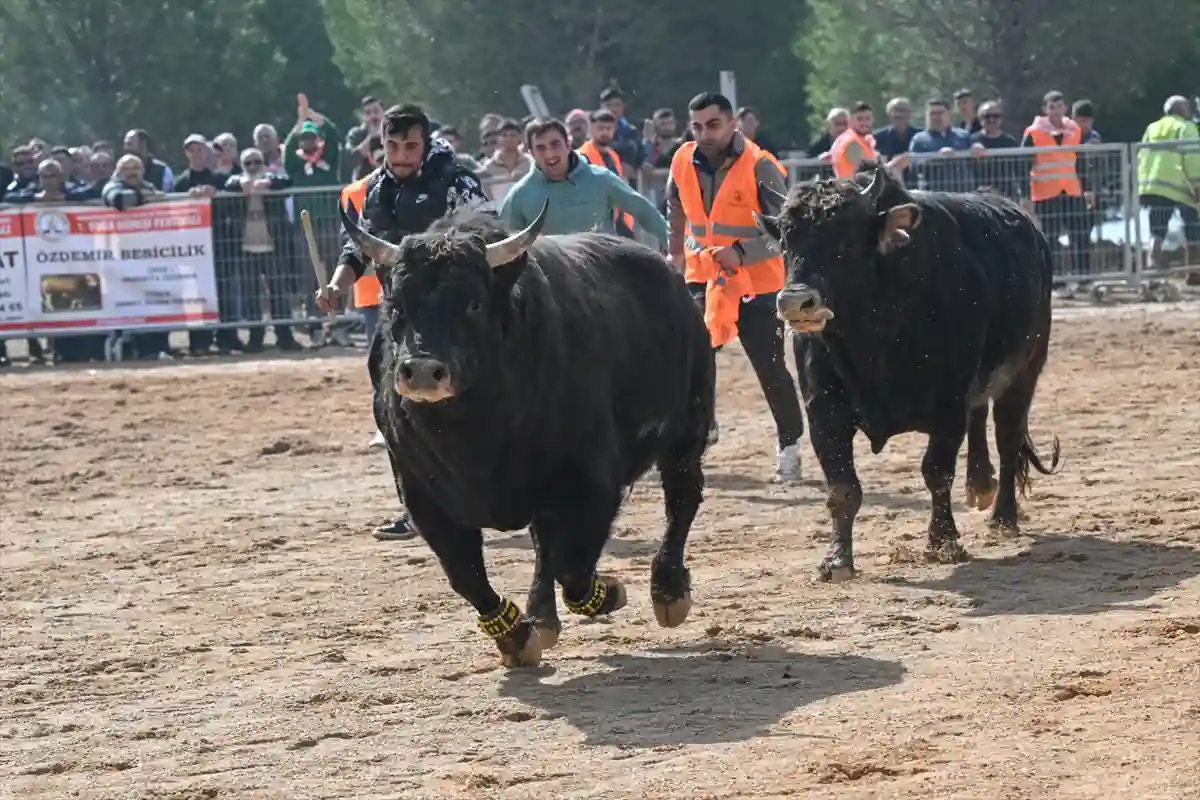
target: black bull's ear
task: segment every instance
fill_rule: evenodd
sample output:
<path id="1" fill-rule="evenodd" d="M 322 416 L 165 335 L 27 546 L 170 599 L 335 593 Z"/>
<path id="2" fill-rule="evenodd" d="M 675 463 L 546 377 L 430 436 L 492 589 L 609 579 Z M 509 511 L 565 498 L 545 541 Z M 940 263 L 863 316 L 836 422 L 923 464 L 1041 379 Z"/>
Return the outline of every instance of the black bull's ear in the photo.
<path id="1" fill-rule="evenodd" d="M 911 232 L 920 226 L 921 216 L 919 207 L 914 203 L 903 203 L 878 214 L 884 224 L 879 234 L 878 251 L 883 255 L 909 244 L 911 240 Z"/>

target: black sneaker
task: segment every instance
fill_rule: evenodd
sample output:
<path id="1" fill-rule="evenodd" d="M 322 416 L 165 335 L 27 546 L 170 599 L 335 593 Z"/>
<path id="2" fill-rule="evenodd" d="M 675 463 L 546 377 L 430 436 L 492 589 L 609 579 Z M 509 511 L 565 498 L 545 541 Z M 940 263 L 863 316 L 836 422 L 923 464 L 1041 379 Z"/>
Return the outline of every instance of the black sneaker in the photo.
<path id="1" fill-rule="evenodd" d="M 374 539 L 384 541 L 400 541 L 414 539 L 418 534 L 411 520 L 407 515 L 403 515 L 392 522 L 375 528 L 373 532 Z"/>

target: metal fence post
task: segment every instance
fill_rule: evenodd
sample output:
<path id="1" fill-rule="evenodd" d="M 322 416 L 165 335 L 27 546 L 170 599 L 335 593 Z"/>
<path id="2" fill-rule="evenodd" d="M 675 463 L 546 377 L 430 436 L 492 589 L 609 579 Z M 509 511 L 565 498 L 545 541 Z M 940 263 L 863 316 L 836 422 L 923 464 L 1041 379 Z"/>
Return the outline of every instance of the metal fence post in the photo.
<path id="1" fill-rule="evenodd" d="M 1140 284 L 1140 277 L 1137 271 L 1137 258 L 1135 254 L 1134 233 L 1140 238 L 1140 224 L 1136 209 L 1136 199 L 1133 187 L 1132 174 L 1136 161 L 1131 156 L 1134 145 L 1127 145 L 1121 149 L 1121 196 L 1125 230 L 1124 239 L 1124 269 L 1127 274 L 1130 284 L 1136 287 Z"/>
<path id="2" fill-rule="evenodd" d="M 1130 239 L 1132 264 L 1133 273 L 1130 281 L 1136 285 L 1141 284 L 1144 261 L 1145 245 L 1142 236 L 1140 197 L 1137 186 L 1136 172 L 1138 168 L 1138 160 L 1142 149 L 1140 143 L 1131 143 L 1130 148 L 1130 194 L 1128 218 L 1135 229 Z"/>

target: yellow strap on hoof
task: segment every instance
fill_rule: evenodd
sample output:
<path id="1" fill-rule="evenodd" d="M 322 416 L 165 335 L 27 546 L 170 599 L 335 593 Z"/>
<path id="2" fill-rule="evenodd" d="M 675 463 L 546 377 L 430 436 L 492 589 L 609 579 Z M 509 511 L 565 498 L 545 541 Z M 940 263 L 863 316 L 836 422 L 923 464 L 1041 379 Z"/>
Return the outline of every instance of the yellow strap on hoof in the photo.
<path id="1" fill-rule="evenodd" d="M 578 604 L 569 601 L 564 594 L 563 600 L 567 609 L 573 613 L 591 617 L 597 615 L 605 602 L 608 592 L 608 586 L 597 577 L 593 577 L 590 594 L 587 600 Z"/>
<path id="2" fill-rule="evenodd" d="M 493 638 L 499 638 L 510 633 L 519 626 L 521 619 L 521 613 L 518 607 L 511 601 L 503 598 L 501 609 L 494 614 L 486 618 L 482 616 L 478 617 L 477 622 L 478 626 L 483 633 Z"/>

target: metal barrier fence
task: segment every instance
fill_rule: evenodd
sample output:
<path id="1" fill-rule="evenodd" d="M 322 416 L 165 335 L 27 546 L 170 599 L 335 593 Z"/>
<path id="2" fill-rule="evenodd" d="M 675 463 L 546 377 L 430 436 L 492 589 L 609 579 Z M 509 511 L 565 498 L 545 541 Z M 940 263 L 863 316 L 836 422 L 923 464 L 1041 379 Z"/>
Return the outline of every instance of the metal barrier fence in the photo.
<path id="1" fill-rule="evenodd" d="M 1131 282 L 1200 268 L 1200 223 L 1165 222 L 1168 208 L 1149 197 L 1153 210 L 1137 194 L 1137 156 L 1149 148 L 1167 148 L 1186 153 L 1200 151 L 1200 141 L 1145 145 L 1112 144 L 1072 148 L 1008 149 L 912 155 L 902 177 L 908 187 L 963 192 L 987 187 L 1027 204 L 1058 248 L 1055 273 L 1066 282 L 1092 282 L 1121 279 Z M 216 334 L 218 348 L 236 328 L 250 329 L 251 342 L 260 342 L 265 328 L 273 326 L 277 338 L 288 338 L 292 329 L 314 333 L 328 322 L 313 306 L 316 283 L 300 221 L 300 210 L 307 210 L 313 222 L 318 250 L 331 272 L 344 242 L 338 213 L 339 187 L 254 193 L 250 195 L 220 193 L 208 202 L 171 194 L 166 200 L 181 204 L 209 204 L 211 271 L 215 301 L 207 314 L 179 323 L 145 324 L 124 328 L 114 325 L 77 328 L 72 335 L 105 335 L 105 358 L 119 360 L 129 341 L 186 327 L 203 350 Z M 1029 202 L 1030 172 L 1035 154 L 1072 150 L 1085 195 Z M 831 164 L 819 159 L 785 160 L 789 184 L 832 176 Z M 667 170 L 638 173 L 637 188 L 662 209 Z M 63 318 L 86 311 L 88 286 L 78 282 L 54 312 Z M 0 284 L 0 339 L 31 336 L 58 337 L 44 326 L 31 333 L 5 326 L 3 294 L 14 294 Z M 46 282 L 80 275 L 74 264 L 53 270 L 61 275 L 40 275 L 43 307 L 50 309 Z M 1144 268 L 1144 254 L 1153 234 L 1162 240 L 1162 256 L 1152 269 Z M 107 265 L 93 273 L 97 297 L 108 290 L 101 284 L 115 279 Z M 0 214 L 17 210 L 41 214 L 53 204 L 0 207 Z M 486 189 L 497 183 L 497 195 L 511 188 L 511 179 L 484 179 Z M 341 316 L 342 324 L 352 324 L 362 317 L 352 311 Z M 172 229 L 159 232 L 164 242 L 177 240 Z M 47 239 L 55 230 L 24 231 Z M 111 218 L 132 212 L 101 211 Z M 6 235 L 0 216 L 0 237 Z"/>
<path id="2" fill-rule="evenodd" d="M 1121 280 L 1135 283 L 1143 279 L 1164 277 L 1200 269 L 1200 230 L 1189 226 L 1179 213 L 1166 220 L 1173 207 L 1158 206 L 1153 218 L 1138 196 L 1137 156 L 1146 149 L 1167 149 L 1182 153 L 1197 152 L 1200 140 L 1151 144 L 1106 144 L 1075 147 L 1031 148 L 1004 148 L 911 155 L 901 178 L 908 188 L 968 192 L 986 187 L 1025 204 L 1057 247 L 1055 275 L 1075 283 Z M 1037 153 L 1075 152 L 1077 166 L 1085 196 L 1030 202 L 1030 172 Z M 792 159 L 781 162 L 788 169 L 788 185 L 834 176 L 831 162 L 819 159 Z M 643 192 L 661 207 L 668 170 L 658 170 L 642 179 Z M 1150 269 L 1145 264 L 1152 228 L 1159 228 L 1159 222 L 1165 224 L 1162 260 Z"/>

